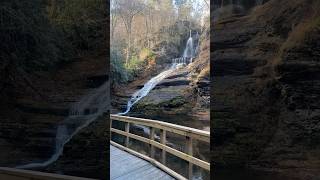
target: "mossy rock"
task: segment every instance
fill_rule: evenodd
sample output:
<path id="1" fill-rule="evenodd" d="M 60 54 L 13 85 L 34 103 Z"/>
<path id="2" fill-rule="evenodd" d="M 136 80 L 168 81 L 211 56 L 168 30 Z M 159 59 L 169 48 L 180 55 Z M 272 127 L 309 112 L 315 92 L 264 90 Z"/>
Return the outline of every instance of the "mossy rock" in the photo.
<path id="1" fill-rule="evenodd" d="M 174 108 L 179 107 L 187 103 L 186 99 L 184 99 L 186 98 L 182 96 L 178 96 L 169 101 L 165 102 L 159 105 L 167 108 Z"/>

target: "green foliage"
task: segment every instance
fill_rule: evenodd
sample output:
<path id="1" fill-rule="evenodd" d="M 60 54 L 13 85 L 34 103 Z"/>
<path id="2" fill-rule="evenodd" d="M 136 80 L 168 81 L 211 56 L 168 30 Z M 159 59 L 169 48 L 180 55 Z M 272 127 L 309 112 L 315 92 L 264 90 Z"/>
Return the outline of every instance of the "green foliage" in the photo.
<path id="1" fill-rule="evenodd" d="M 151 49 L 147 48 L 143 48 L 140 52 L 139 54 L 139 58 L 143 60 L 145 59 L 149 59 L 154 57 L 155 55 L 155 54 Z"/>
<path id="2" fill-rule="evenodd" d="M 127 82 L 130 78 L 130 74 L 127 71 L 122 60 L 124 59 L 123 55 L 116 50 L 117 49 L 112 48 L 110 53 L 111 59 L 110 61 L 111 65 L 111 74 L 112 84 L 116 83 L 115 82 L 119 83 L 123 83 Z"/>
<path id="3" fill-rule="evenodd" d="M 128 63 L 127 65 L 126 63 L 126 68 L 129 70 L 133 71 L 137 69 L 138 69 L 142 62 L 136 55 L 132 55 Z"/>
<path id="4" fill-rule="evenodd" d="M 148 61 L 153 59 L 155 58 L 155 54 L 151 50 L 147 48 L 143 48 L 139 53 L 136 53 L 132 55 L 128 62 L 128 64 L 125 64 L 125 55 L 121 52 L 121 48 L 123 48 L 123 45 L 116 44 L 115 43 L 111 49 L 111 78 L 113 83 L 125 83 L 132 80 L 135 76 L 136 76 L 145 68 L 148 63 Z"/>
<path id="5" fill-rule="evenodd" d="M 135 75 L 140 71 L 147 65 L 149 60 L 153 58 L 155 55 L 151 50 L 147 48 L 143 48 L 139 53 L 136 53 L 133 55 L 131 57 L 128 64 L 125 66 L 127 70 L 128 71 L 132 74 Z M 138 54 L 140 55 L 137 55 Z"/>

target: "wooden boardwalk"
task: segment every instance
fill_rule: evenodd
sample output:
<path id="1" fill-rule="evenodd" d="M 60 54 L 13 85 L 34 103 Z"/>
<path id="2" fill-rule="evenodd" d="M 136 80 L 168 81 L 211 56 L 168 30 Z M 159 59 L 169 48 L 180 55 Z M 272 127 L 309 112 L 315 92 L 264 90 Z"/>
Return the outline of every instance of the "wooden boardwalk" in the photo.
<path id="1" fill-rule="evenodd" d="M 174 180 L 174 178 L 145 160 L 139 158 L 129 153 L 119 149 L 118 148 L 111 145 L 110 146 L 110 176 L 111 180 L 152 180 Z"/>

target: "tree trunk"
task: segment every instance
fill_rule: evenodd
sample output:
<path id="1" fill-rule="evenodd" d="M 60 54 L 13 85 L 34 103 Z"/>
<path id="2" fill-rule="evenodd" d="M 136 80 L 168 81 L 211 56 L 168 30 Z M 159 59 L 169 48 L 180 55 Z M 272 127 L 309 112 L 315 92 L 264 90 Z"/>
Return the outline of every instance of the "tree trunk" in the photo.
<path id="1" fill-rule="evenodd" d="M 114 16 L 116 15 L 112 16 L 111 25 L 111 40 L 115 39 L 114 38 L 114 31 L 116 26 L 117 20 L 118 19 Z"/>
<path id="2" fill-rule="evenodd" d="M 126 64 L 128 67 L 130 57 L 131 55 L 131 23 L 132 22 L 128 23 L 128 38 L 127 51 L 126 60 Z"/>

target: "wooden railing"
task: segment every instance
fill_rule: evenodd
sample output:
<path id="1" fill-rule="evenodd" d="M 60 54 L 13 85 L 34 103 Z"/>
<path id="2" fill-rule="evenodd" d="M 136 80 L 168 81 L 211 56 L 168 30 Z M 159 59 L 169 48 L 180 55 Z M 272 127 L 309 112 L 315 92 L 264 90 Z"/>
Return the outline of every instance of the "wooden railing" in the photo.
<path id="1" fill-rule="evenodd" d="M 169 153 L 188 162 L 188 177 L 190 180 L 193 176 L 193 164 L 201 168 L 210 172 L 210 163 L 202 160 L 193 156 L 193 141 L 197 140 L 205 142 L 210 143 L 210 132 L 200 130 L 183 126 L 173 124 L 159 121 L 125 116 L 115 115 L 110 115 L 110 123 L 111 134 L 114 133 L 124 136 L 125 138 L 124 146 L 123 146 L 113 141 L 109 142 L 115 146 L 130 153 L 140 157 L 150 162 L 172 176 L 178 179 L 186 179 L 185 177 L 177 173 L 171 169 L 166 166 L 166 153 Z M 169 132 L 180 135 L 186 137 L 187 153 L 182 152 L 170 147 L 166 145 L 166 132 Z M 129 138 L 130 138 L 146 143 L 150 145 L 150 152 L 149 156 L 144 155 L 129 148 Z M 150 137 L 146 138 L 132 133 L 130 133 L 130 124 L 146 126 L 150 128 Z M 119 121 L 125 123 L 125 131 L 117 129 L 112 126 L 113 121 Z M 161 163 L 155 159 L 155 148 L 161 149 Z M 155 141 L 155 132 L 156 128 L 160 130 L 160 142 Z"/>
<path id="2" fill-rule="evenodd" d="M 79 177 L 71 176 L 56 174 L 40 172 L 36 171 L 24 170 L 12 168 L 0 167 L 0 180 L 93 180 L 95 179 L 83 178 Z"/>

